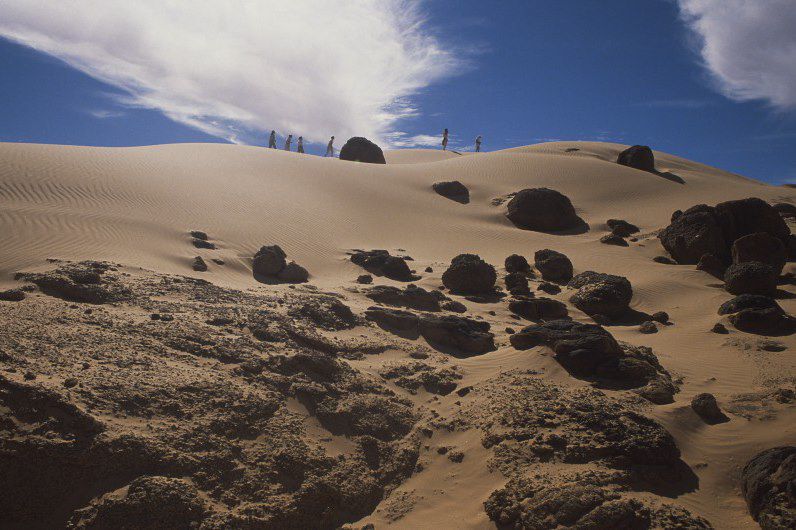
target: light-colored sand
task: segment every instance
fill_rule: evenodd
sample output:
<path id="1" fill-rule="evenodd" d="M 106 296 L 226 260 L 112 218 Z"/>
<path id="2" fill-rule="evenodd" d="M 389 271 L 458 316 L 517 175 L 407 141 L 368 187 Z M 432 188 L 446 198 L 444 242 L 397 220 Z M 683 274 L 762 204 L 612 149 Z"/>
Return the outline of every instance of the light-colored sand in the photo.
<path id="1" fill-rule="evenodd" d="M 658 169 L 680 175 L 685 184 L 614 164 L 622 145 L 584 142 L 555 142 L 489 153 L 463 155 L 422 150 L 389 151 L 386 166 L 361 164 L 252 147 L 211 144 L 190 144 L 129 148 L 95 148 L 0 143 L 0 286 L 12 286 L 14 272 L 42 266 L 47 258 L 108 260 L 161 272 L 201 277 L 219 285 L 247 289 L 270 290 L 252 279 L 249 259 L 262 244 L 277 244 L 311 272 L 313 285 L 336 292 L 351 285 L 361 270 L 346 260 L 347 249 L 405 249 L 419 272 L 431 265 L 435 272 L 417 283 L 435 289 L 448 261 L 458 253 L 475 252 L 500 269 L 506 256 L 515 252 L 531 258 L 537 249 L 551 248 L 569 255 L 577 271 L 592 270 L 628 276 L 634 287 L 633 307 L 646 312 L 666 310 L 675 324 L 654 335 L 640 335 L 633 326 L 610 328 L 618 339 L 652 347 L 667 370 L 684 378 L 675 404 L 653 407 L 648 412 L 674 435 L 686 461 L 700 477 L 700 489 L 675 501 L 710 520 L 717 528 L 754 528 L 738 490 L 739 467 L 760 450 L 796 440 L 796 412 L 785 410 L 772 419 L 733 417 L 730 423 L 708 427 L 681 410 L 696 393 L 709 391 L 723 404 L 737 394 L 758 391 L 796 377 L 796 338 L 776 338 L 789 348 L 779 353 L 757 351 L 758 337 L 735 332 L 729 336 L 710 333 L 719 304 L 730 298 L 715 279 L 689 266 L 670 266 L 652 262 L 651 257 L 665 253 L 654 236 L 623 249 L 598 243 L 608 218 L 627 219 L 647 235 L 667 225 L 673 210 L 753 196 L 776 202 L 796 202 L 796 189 L 768 185 L 664 153 L 655 152 Z M 476 433 L 458 433 L 450 445 L 472 448 L 463 464 L 435 461 L 433 470 L 411 478 L 400 490 L 413 491 L 416 506 L 391 527 L 490 527 L 481 503 L 503 480 L 485 470 L 486 453 Z M 552 235 L 516 229 L 504 216 L 505 207 L 491 201 L 522 188 L 548 186 L 567 195 L 591 229 L 581 235 Z M 467 385 L 490 377 L 507 368 L 542 368 L 558 382 L 580 386 L 550 359 L 504 346 L 492 353 L 460 361 Z M 457 179 L 470 188 L 471 201 L 467 206 L 442 198 L 431 190 L 432 182 Z M 204 230 L 219 248 L 215 251 L 194 249 L 187 234 L 190 229 Z M 485 315 L 491 308 L 505 313 L 505 304 L 467 304 L 471 314 Z M 196 254 L 208 260 L 209 272 L 196 274 L 189 267 Z M 455 409 L 456 394 L 441 399 L 440 409 Z M 796 298 L 779 301 L 786 311 L 796 314 Z M 574 318 L 585 322 L 591 319 L 572 308 Z M 380 511 L 367 521 L 384 522 Z M 221 257 L 227 264 L 219 266 L 208 259 Z M 359 369 L 376 371 L 365 363 Z"/>

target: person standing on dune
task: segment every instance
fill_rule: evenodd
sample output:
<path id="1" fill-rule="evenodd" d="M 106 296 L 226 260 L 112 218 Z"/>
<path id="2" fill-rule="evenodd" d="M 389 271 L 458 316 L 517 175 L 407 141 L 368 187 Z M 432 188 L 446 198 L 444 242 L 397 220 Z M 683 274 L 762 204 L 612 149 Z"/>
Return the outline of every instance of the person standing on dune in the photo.
<path id="1" fill-rule="evenodd" d="M 334 158 L 334 149 L 333 144 L 335 137 L 333 136 L 332 135 L 327 145 L 327 149 L 325 155 L 323 156 L 328 157 L 330 156 Z"/>
<path id="2" fill-rule="evenodd" d="M 268 147 L 271 148 L 275 149 L 277 148 L 276 143 L 276 135 L 275 130 L 272 130 L 270 134 Z"/>
<path id="3" fill-rule="evenodd" d="M 475 152 L 480 152 L 482 140 L 482 136 L 480 134 L 475 140 Z"/>
<path id="4" fill-rule="evenodd" d="M 302 136 L 299 136 L 297 143 L 297 152 L 300 153 L 304 153 L 303 138 Z"/>
<path id="5" fill-rule="evenodd" d="M 284 149 L 284 150 L 289 151 L 291 150 L 292 134 L 289 134 L 285 142 Z"/>
<path id="6" fill-rule="evenodd" d="M 449 133 L 447 128 L 445 128 L 443 133 L 442 146 L 443 150 L 446 150 L 448 142 L 448 139 Z"/>

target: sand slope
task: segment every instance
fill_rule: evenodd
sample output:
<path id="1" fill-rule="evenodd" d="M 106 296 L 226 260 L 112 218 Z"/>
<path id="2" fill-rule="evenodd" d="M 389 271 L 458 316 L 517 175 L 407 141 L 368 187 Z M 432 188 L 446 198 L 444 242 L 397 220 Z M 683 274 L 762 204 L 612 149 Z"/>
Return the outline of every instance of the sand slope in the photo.
<path id="1" fill-rule="evenodd" d="M 473 252 L 500 268 L 506 256 L 515 252 L 531 258 L 537 249 L 551 248 L 569 255 L 577 271 L 592 270 L 628 276 L 634 287 L 633 307 L 648 312 L 666 310 L 675 324 L 654 335 L 640 335 L 632 325 L 610 327 L 617 339 L 654 348 L 665 368 L 684 379 L 674 404 L 649 408 L 645 413 L 661 422 L 675 437 L 686 461 L 700 477 L 699 490 L 679 496 L 675 501 L 711 521 L 718 528 L 755 528 L 738 493 L 738 472 L 743 463 L 760 450 L 796 440 L 796 411 L 787 407 L 765 419 L 758 411 L 719 426 L 706 427 L 682 409 L 697 392 L 713 392 L 721 402 L 778 385 L 792 388 L 796 373 L 796 338 L 777 338 L 789 348 L 779 353 L 758 351 L 759 337 L 737 333 L 726 336 L 709 333 L 719 304 L 730 298 L 715 279 L 688 266 L 660 265 L 650 258 L 665 253 L 653 233 L 667 225 L 673 210 L 752 196 L 775 202 L 796 202 L 796 189 L 772 186 L 668 154 L 655 152 L 658 170 L 678 175 L 684 183 L 614 164 L 624 145 L 588 142 L 554 142 L 488 153 L 462 155 L 422 150 L 387 152 L 387 166 L 359 164 L 262 148 L 212 144 L 187 144 L 129 148 L 98 148 L 0 143 L 0 287 L 12 287 L 14 272 L 44 267 L 47 258 L 107 260 L 162 273 L 201 277 L 221 286 L 257 290 L 284 289 L 260 285 L 251 278 L 250 258 L 261 245 L 277 244 L 311 272 L 311 282 L 323 290 L 342 291 L 363 271 L 346 260 L 347 249 L 405 249 L 417 271 L 433 267 L 417 284 L 435 289 L 449 260 L 458 253 Z M 434 470 L 412 477 L 399 489 L 415 496 L 414 508 L 390 525 L 394 527 L 491 527 L 481 503 L 504 480 L 486 470 L 477 433 L 463 434 L 451 442 L 470 451 L 463 464 L 436 462 Z M 522 188 L 546 186 L 567 194 L 590 229 L 587 233 L 563 236 L 518 230 L 503 215 L 506 206 L 492 202 Z M 465 375 L 461 385 L 476 383 L 509 368 L 543 369 L 558 383 L 579 386 L 549 358 L 514 350 L 503 341 L 497 352 L 457 362 Z M 599 244 L 608 218 L 623 218 L 641 227 L 642 239 L 627 249 Z M 433 182 L 456 179 L 470 188 L 471 201 L 467 206 L 442 198 L 430 189 Z M 496 332 L 513 323 L 503 304 L 467 304 L 470 313 L 490 319 Z M 191 228 L 206 231 L 218 250 L 195 250 L 187 233 Z M 211 267 L 207 273 L 192 272 L 190 262 L 201 254 Z M 381 359 L 370 357 L 355 367 L 375 375 Z M 440 411 L 457 409 L 455 394 L 439 402 Z M 796 298 L 779 301 L 789 313 L 796 313 Z M 363 521 L 386 522 L 383 510 Z M 573 309 L 573 317 L 588 323 L 589 317 Z M 367 301 L 353 301 L 352 307 L 363 310 Z M 210 258 L 224 259 L 224 266 L 209 262 Z"/>

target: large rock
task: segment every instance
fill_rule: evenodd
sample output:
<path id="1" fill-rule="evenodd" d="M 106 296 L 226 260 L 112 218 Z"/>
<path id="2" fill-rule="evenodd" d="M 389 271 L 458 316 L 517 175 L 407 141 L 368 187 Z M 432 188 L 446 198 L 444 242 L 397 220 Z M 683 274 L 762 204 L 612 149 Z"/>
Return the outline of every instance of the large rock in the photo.
<path id="1" fill-rule="evenodd" d="M 504 279 L 507 290 L 514 296 L 530 296 L 530 289 L 528 279 L 526 275 L 519 272 L 512 272 L 514 273 L 507 274 Z"/>
<path id="2" fill-rule="evenodd" d="M 365 318 L 370 321 L 374 322 L 384 329 L 393 333 L 409 335 L 415 339 L 418 334 L 419 317 L 415 314 L 407 311 L 374 306 L 369 308 L 365 312 Z"/>
<path id="3" fill-rule="evenodd" d="M 441 311 L 441 302 L 445 301 L 446 297 L 440 292 L 436 290 L 428 291 L 414 285 L 410 285 L 403 289 L 391 286 L 376 286 L 368 290 L 366 296 L 377 303 L 405 307 L 418 310 L 436 312 Z"/>
<path id="4" fill-rule="evenodd" d="M 639 228 L 637 226 L 630 223 L 624 220 L 613 219 L 609 219 L 606 224 L 611 230 L 613 234 L 622 237 L 627 237 L 635 233 L 639 232 Z"/>
<path id="5" fill-rule="evenodd" d="M 520 273 L 527 274 L 531 272 L 530 266 L 526 258 L 520 255 L 512 254 L 505 259 L 504 263 L 505 269 L 507 273 Z"/>
<path id="6" fill-rule="evenodd" d="M 723 202 L 713 207 L 702 204 L 693 207 L 678 215 L 673 215 L 671 224 L 658 234 L 662 244 L 675 260 L 682 264 L 695 264 L 703 254 L 712 254 L 724 261 L 729 261 L 731 244 L 736 240 L 744 236 L 760 232 L 766 233 L 787 244 L 790 231 L 783 219 L 769 204 L 758 198 Z"/>
<path id="7" fill-rule="evenodd" d="M 583 222 L 576 214 L 575 210 L 569 198 L 557 191 L 546 188 L 534 188 L 519 191 L 509 202 L 507 216 L 515 225 L 527 229 L 546 232 L 564 230 L 577 227 Z"/>
<path id="8" fill-rule="evenodd" d="M 572 279 L 573 271 L 573 265 L 569 258 L 565 255 L 559 252 L 548 249 L 544 249 L 536 252 L 534 256 L 534 262 L 535 266 L 540 272 L 544 280 L 560 283 L 566 283 Z"/>
<path id="9" fill-rule="evenodd" d="M 397 281 L 411 281 L 415 279 L 404 258 L 397 256 L 393 256 L 386 250 L 372 250 L 368 251 L 356 250 L 351 253 L 351 261 L 370 272 L 379 276 L 384 276 Z"/>
<path id="10" fill-rule="evenodd" d="M 751 515 L 763 530 L 774 530 L 796 528 L 796 446 L 783 446 L 766 450 L 753 457 L 742 469 L 742 491 Z"/>
<path id="11" fill-rule="evenodd" d="M 755 261 L 731 264 L 727 269 L 724 276 L 725 285 L 725 289 L 732 294 L 758 294 L 765 295 L 774 293 L 776 290 L 778 274 L 771 266 Z"/>
<path id="12" fill-rule="evenodd" d="M 729 318 L 731 322 L 738 330 L 754 334 L 770 336 L 775 336 L 792 334 L 796 328 L 796 319 L 788 315 L 779 308 L 767 308 L 763 309 L 745 309 L 731 315 Z"/>
<path id="13" fill-rule="evenodd" d="M 655 165 L 653 151 L 647 146 L 639 145 L 635 145 L 619 153 L 617 160 L 618 164 L 649 172 L 655 172 Z"/>
<path id="14" fill-rule="evenodd" d="M 277 245 L 270 245 L 266 246 L 262 246 L 259 251 L 255 254 L 252 265 L 254 274 L 266 276 L 274 276 L 281 272 L 286 264 L 286 253 Z"/>
<path id="15" fill-rule="evenodd" d="M 354 161 L 368 163 L 387 164 L 382 150 L 378 145 L 363 137 L 351 137 L 344 145 L 339 153 L 339 158 L 342 160 Z"/>
<path id="16" fill-rule="evenodd" d="M 694 397 L 691 402 L 692 409 L 707 423 L 711 425 L 729 421 L 729 419 L 721 410 L 718 405 L 716 398 L 711 393 L 703 393 Z"/>
<path id="17" fill-rule="evenodd" d="M 525 319 L 534 321 L 555 320 L 566 318 L 568 315 L 568 311 L 566 305 L 559 301 L 549 298 L 542 297 L 538 298 L 528 298 L 509 301 L 509 310 L 513 313 Z"/>
<path id="18" fill-rule="evenodd" d="M 718 315 L 732 314 L 747 309 L 766 309 L 773 308 L 779 311 L 784 312 L 777 302 L 771 297 L 762 295 L 746 294 L 742 294 L 722 304 L 719 308 Z"/>
<path id="19" fill-rule="evenodd" d="M 461 254 L 452 259 L 450 267 L 442 274 L 442 283 L 454 293 L 475 294 L 488 293 L 494 291 L 495 284 L 497 277 L 494 267 L 483 260 L 478 256 L 473 254 Z"/>
<path id="20" fill-rule="evenodd" d="M 610 317 L 620 316 L 628 310 L 633 293 L 631 283 L 625 278 L 620 276 L 590 271 L 586 271 L 577 275 L 569 282 L 568 286 L 579 290 L 569 299 L 577 308 L 589 315 L 604 315 Z"/>
<path id="21" fill-rule="evenodd" d="M 781 240 L 765 232 L 759 232 L 740 237 L 733 242 L 731 250 L 732 258 L 734 263 L 739 263 L 755 261 L 770 265 L 778 275 L 781 272 L 787 260 L 787 253 L 786 248 Z"/>
<path id="22" fill-rule="evenodd" d="M 291 261 L 285 265 L 285 267 L 278 273 L 277 277 L 282 281 L 290 283 L 303 283 L 308 281 L 309 277 L 309 272 L 305 268 L 293 261 Z"/>
<path id="23" fill-rule="evenodd" d="M 486 322 L 473 320 L 468 318 L 449 315 L 440 316 L 432 315 L 427 315 L 420 318 L 419 329 L 421 335 L 432 344 L 455 350 L 467 354 L 482 354 L 495 349 L 494 336 L 490 331 L 490 324 Z"/>
<path id="24" fill-rule="evenodd" d="M 469 192 L 468 188 L 458 181 L 446 181 L 444 182 L 438 182 L 433 184 L 432 187 L 435 192 L 454 201 L 466 204 L 470 202 Z"/>

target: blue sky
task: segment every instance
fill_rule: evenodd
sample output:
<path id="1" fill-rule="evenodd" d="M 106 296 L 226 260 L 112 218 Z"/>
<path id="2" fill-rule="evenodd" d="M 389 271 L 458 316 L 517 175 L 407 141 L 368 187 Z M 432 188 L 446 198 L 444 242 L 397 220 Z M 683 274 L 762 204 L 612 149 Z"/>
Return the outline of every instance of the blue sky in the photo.
<path id="1" fill-rule="evenodd" d="M 0 26 L 0 122 L 0 141 L 116 146 L 185 142 L 222 142 L 263 143 L 269 127 L 314 139 L 307 151 L 318 153 L 329 134 L 338 134 L 338 148 L 348 134 L 364 133 L 401 146 L 423 145 L 448 126 L 454 147 L 467 149 L 480 133 L 487 151 L 550 140 L 594 140 L 645 145 L 773 183 L 796 181 L 796 76 L 781 71 L 789 64 L 796 72 L 796 40 L 788 35 L 789 20 L 796 21 L 796 1 L 761 0 L 762 13 L 732 12 L 743 0 L 610 0 L 489 2 L 466 0 L 412 3 L 414 26 L 403 27 L 401 12 L 381 12 L 384 2 L 354 13 L 380 29 L 371 35 L 351 40 L 349 35 L 358 28 L 336 22 L 334 8 L 319 14 L 318 3 L 310 2 L 304 18 L 295 19 L 295 13 L 273 14 L 265 31 L 275 40 L 261 41 L 263 30 L 235 25 L 234 46 L 228 25 L 216 27 L 206 35 L 212 49 L 148 39 L 138 33 L 157 33 L 160 24 L 196 34 L 197 20 L 171 13 L 163 20 L 129 11 L 121 22 L 107 17 L 101 25 L 119 25 L 112 39 L 90 24 L 95 13 L 86 12 L 85 32 L 10 0 L 7 16 L 14 23 Z M 369 51 L 369 60 L 356 60 L 358 42 Z M 217 2 L 208 4 L 207 17 L 218 17 Z M 251 61 L 229 60 L 247 54 L 253 49 Z M 102 51 L 86 53 L 86 41 Z M 315 24 L 329 34 L 319 36 Z"/>

